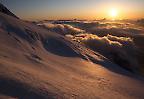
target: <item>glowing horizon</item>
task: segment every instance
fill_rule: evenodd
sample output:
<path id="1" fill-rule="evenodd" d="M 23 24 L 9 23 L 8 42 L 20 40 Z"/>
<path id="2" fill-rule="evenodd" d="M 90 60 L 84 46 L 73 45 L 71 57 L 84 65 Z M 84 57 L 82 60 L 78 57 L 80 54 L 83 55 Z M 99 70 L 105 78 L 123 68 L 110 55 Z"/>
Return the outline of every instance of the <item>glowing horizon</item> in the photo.
<path id="1" fill-rule="evenodd" d="M 144 9 L 143 4 L 144 6 L 144 0 L 102 0 L 61 0 L 41 0 L 43 1 L 37 0 L 31 0 L 27 1 L 19 0 L 12 0 L 10 1 L 6 0 L 2 2 L 9 8 L 17 15 L 22 18 L 28 20 L 33 20 L 56 19 L 86 19 L 90 20 L 97 19 L 101 19 L 105 18 L 110 19 L 133 19 L 144 18 Z"/>

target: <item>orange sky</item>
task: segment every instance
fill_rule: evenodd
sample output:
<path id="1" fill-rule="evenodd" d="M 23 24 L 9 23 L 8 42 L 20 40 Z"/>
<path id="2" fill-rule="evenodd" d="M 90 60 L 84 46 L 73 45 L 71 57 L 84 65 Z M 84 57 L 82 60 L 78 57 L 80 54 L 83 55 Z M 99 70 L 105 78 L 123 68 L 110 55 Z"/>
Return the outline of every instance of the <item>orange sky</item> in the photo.
<path id="1" fill-rule="evenodd" d="M 129 19 L 144 18 L 144 0 L 27 0 L 29 1 L 21 0 L 7 0 L 3 1 L 3 5 L 4 4 L 20 17 L 24 19 L 31 20 L 53 19 L 75 19 L 73 18 L 82 19 L 90 19 L 88 20 L 107 18 L 111 19 L 114 17 L 110 16 L 111 9 L 115 9 L 117 13 L 117 15 L 113 18 L 118 19 Z"/>

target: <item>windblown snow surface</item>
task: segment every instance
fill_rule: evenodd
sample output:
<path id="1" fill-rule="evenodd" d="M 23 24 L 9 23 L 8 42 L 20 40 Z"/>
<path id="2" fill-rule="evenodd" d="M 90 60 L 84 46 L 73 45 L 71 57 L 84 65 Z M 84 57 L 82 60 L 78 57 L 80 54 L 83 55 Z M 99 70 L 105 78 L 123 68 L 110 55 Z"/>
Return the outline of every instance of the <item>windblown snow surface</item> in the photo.
<path id="1" fill-rule="evenodd" d="M 143 44 L 144 38 L 143 33 L 143 27 L 139 26 L 135 29 L 134 29 L 132 24 L 129 23 L 130 27 L 124 28 L 122 27 L 126 24 L 119 23 L 115 23 L 81 22 L 59 22 L 61 21 L 53 22 L 39 22 L 36 24 L 30 22 L 26 22 L 1 13 L 0 14 L 0 99 L 144 99 L 144 81 L 142 76 L 143 74 L 143 48 L 144 50 Z"/>

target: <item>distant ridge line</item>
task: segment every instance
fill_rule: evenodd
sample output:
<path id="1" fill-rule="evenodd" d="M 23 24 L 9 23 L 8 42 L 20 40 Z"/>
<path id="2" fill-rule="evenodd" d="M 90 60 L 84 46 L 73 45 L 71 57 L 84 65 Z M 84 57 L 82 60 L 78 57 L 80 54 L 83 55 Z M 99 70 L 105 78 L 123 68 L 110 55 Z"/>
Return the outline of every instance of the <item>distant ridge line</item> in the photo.
<path id="1" fill-rule="evenodd" d="M 19 19 L 19 17 L 18 17 L 14 14 L 6 7 L 2 4 L 0 2 L 0 12 L 1 12 L 8 15 L 16 18 Z"/>

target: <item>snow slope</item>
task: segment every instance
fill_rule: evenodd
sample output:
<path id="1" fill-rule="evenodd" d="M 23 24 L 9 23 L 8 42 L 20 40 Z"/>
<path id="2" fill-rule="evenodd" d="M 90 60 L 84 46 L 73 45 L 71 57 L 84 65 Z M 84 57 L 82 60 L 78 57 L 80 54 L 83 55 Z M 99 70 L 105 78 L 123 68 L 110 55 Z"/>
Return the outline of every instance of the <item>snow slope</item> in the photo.
<path id="1" fill-rule="evenodd" d="M 57 33 L 48 31 L 48 30 L 35 25 L 31 23 L 25 22 L 19 19 L 14 18 L 10 16 L 0 13 L 0 98 L 5 99 L 13 98 L 24 99 L 86 99 L 144 99 L 144 82 L 143 78 L 136 75 L 132 74 L 111 62 L 103 56 L 72 41 Z"/>

